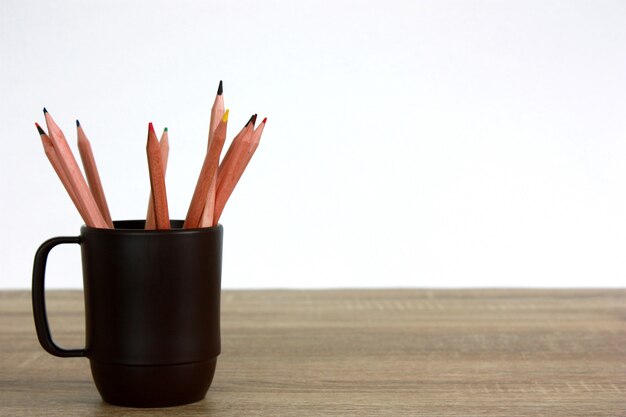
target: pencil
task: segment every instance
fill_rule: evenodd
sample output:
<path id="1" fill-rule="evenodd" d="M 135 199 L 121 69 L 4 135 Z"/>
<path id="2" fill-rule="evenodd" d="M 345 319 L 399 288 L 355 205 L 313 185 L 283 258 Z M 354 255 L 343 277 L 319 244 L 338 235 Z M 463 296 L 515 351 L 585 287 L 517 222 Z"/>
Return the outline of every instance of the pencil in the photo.
<path id="1" fill-rule="evenodd" d="M 227 109 L 216 128 L 209 148 L 206 154 L 204 161 L 189 208 L 183 227 L 184 228 L 196 228 L 200 226 L 201 218 L 204 205 L 206 201 L 206 197 L 209 187 L 215 176 L 219 163 L 219 159 L 225 140 L 229 112 Z"/>
<path id="2" fill-rule="evenodd" d="M 239 162 L 244 158 L 247 151 L 250 146 L 250 142 L 254 127 L 252 123 L 248 123 L 245 128 L 244 132 L 240 137 L 238 144 L 231 144 L 231 152 L 229 161 L 223 161 L 218 174 L 218 178 L 213 224 L 217 224 L 226 203 L 233 191 L 238 181 L 236 169 Z"/>
<path id="3" fill-rule="evenodd" d="M 60 164 L 57 154 L 49 137 L 37 122 L 35 123 L 43 145 L 45 153 L 48 159 L 73 203 L 86 224 L 87 222 L 85 213 L 77 197 L 75 192 L 72 188 L 70 183 Z"/>
<path id="4" fill-rule="evenodd" d="M 200 221 L 198 227 L 208 227 L 213 223 L 213 219 L 215 196 L 217 185 L 217 171 L 213 176 L 213 177 L 209 186 Z M 210 126 L 209 130 L 208 147 L 211 144 L 215 129 L 219 123 L 224 114 L 223 84 L 221 80 L 220 81 L 215 99 L 211 111 Z"/>
<path id="5" fill-rule="evenodd" d="M 259 145 L 262 134 L 268 118 L 264 118 L 260 125 L 256 128 L 250 138 L 249 144 L 245 147 L 247 151 L 243 154 L 243 158 L 238 162 L 235 169 L 235 172 L 239 179 L 247 167 L 255 152 Z"/>
<path id="6" fill-rule="evenodd" d="M 220 164 L 218 171 L 218 175 L 217 188 L 224 177 L 220 172 L 226 167 L 230 165 L 233 154 L 240 145 L 245 132 L 248 132 L 248 127 L 251 123 L 253 129 L 258 115 L 254 114 L 251 117 L 241 130 L 233 139 L 229 147 Z"/>
<path id="7" fill-rule="evenodd" d="M 101 214 L 90 190 L 85 180 L 63 133 L 44 107 L 44 114 L 48 130 L 49 136 L 57 156 L 60 165 L 77 197 L 81 207 L 84 209 L 85 221 L 87 226 L 99 228 L 109 228 Z"/>
<path id="8" fill-rule="evenodd" d="M 90 142 L 86 136 L 83 129 L 78 120 L 76 120 L 77 132 L 77 141 L 79 152 L 90 189 L 105 221 L 110 228 L 114 227 L 97 167 Z"/>
<path id="9" fill-rule="evenodd" d="M 201 220 L 200 227 L 209 227 L 216 223 L 214 218 L 215 202 L 217 190 L 219 186 L 220 176 L 220 172 L 225 164 L 225 161 L 230 160 L 230 156 L 232 155 L 232 150 L 240 144 L 242 136 L 246 131 L 247 127 L 251 122 L 253 126 L 256 119 L 256 115 L 253 115 L 248 121 L 237 135 L 233 139 L 223 159 L 219 166 L 216 174 L 215 189 L 214 193 L 210 194 L 207 199 Z"/>
<path id="10" fill-rule="evenodd" d="M 167 170 L 168 161 L 169 153 L 169 139 L 168 128 L 166 127 L 163 132 L 160 141 L 160 150 L 163 167 L 163 174 L 165 178 Z M 152 190 L 150 192 L 147 215 L 146 216 L 146 220 L 145 229 L 152 230 L 156 228 Z"/>
<path id="11" fill-rule="evenodd" d="M 215 130 L 223 117 L 225 111 L 223 95 L 223 84 L 221 80 L 220 81 L 216 96 L 211 111 L 209 134 L 208 145 L 210 146 L 211 141 L 213 137 Z"/>
<path id="12" fill-rule="evenodd" d="M 163 167 L 163 163 L 161 155 L 160 145 L 156 136 L 152 123 L 149 123 L 149 129 L 146 148 L 149 169 L 149 173 L 154 207 L 156 229 L 161 230 L 166 229 L 170 229 L 170 225 L 166 192 Z"/>

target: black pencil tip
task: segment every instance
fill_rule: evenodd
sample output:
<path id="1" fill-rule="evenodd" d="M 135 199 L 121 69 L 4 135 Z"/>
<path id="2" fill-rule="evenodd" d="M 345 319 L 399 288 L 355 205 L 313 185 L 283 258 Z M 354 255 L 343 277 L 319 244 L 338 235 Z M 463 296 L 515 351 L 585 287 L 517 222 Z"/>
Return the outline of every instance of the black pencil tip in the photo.
<path id="1" fill-rule="evenodd" d="M 80 127 L 80 123 L 78 119 L 76 121 L 76 126 L 79 127 Z"/>
<path id="2" fill-rule="evenodd" d="M 244 127 L 247 127 L 250 123 L 254 123 L 253 120 L 255 119 L 255 115 L 252 115 L 251 117 L 245 125 Z"/>
<path id="3" fill-rule="evenodd" d="M 252 121 L 252 125 L 254 126 L 256 124 L 257 114 L 254 114 L 251 119 Z"/>
<path id="4" fill-rule="evenodd" d="M 43 110 L 44 114 L 48 113 L 47 109 L 44 107 Z"/>
<path id="5" fill-rule="evenodd" d="M 45 135 L 45 131 L 38 125 L 40 124 L 35 123 L 39 134 L 41 135 Z"/>
<path id="6" fill-rule="evenodd" d="M 222 80 L 220 80 L 217 92 L 217 95 L 222 95 L 223 91 L 223 85 Z"/>

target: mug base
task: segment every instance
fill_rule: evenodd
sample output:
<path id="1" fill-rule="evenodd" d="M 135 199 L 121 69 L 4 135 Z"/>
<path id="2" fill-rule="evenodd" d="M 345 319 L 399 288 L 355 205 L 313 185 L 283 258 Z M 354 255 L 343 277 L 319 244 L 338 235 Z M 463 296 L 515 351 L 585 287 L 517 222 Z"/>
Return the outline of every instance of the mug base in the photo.
<path id="1" fill-rule="evenodd" d="M 90 360 L 92 375 L 97 388 L 103 400 L 110 404 L 128 407 L 168 407 L 192 403 L 202 400 L 205 396 L 211 384 L 215 372 L 217 357 L 207 361 L 174 365 L 140 366 L 100 363 L 94 360 Z"/>

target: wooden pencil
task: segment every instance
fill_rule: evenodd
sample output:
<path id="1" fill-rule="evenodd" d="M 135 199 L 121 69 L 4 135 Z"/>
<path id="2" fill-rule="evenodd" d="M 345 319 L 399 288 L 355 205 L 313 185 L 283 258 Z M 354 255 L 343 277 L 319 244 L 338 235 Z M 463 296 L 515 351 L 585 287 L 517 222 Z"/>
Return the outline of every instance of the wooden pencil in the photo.
<path id="1" fill-rule="evenodd" d="M 264 118 L 260 125 L 256 128 L 250 138 L 249 144 L 245 148 L 246 150 L 241 160 L 237 164 L 235 169 L 235 173 L 237 177 L 237 181 L 240 179 L 247 167 L 255 152 L 259 145 L 262 134 L 268 118 Z"/>
<path id="2" fill-rule="evenodd" d="M 44 114 L 48 130 L 49 137 L 52 143 L 60 165 L 77 197 L 78 201 L 84 210 L 85 220 L 87 226 L 99 228 L 109 228 L 101 213 L 89 188 L 63 133 L 44 107 Z"/>
<path id="3" fill-rule="evenodd" d="M 219 159 L 225 141 L 229 111 L 227 109 L 221 120 L 217 126 L 209 148 L 207 151 L 204 161 L 189 208 L 183 227 L 184 228 L 196 228 L 200 226 L 201 218 L 208 190 L 217 170 L 219 163 Z"/>
<path id="4" fill-rule="evenodd" d="M 42 142 L 43 147 L 46 155 L 53 168 L 65 189 L 80 215 L 87 225 L 87 218 L 78 198 L 59 162 L 57 154 L 49 137 L 37 122 L 35 123 Z"/>
<path id="5" fill-rule="evenodd" d="M 213 176 L 213 177 L 209 186 L 200 221 L 198 227 L 209 227 L 213 222 L 213 217 L 215 200 L 215 196 L 217 185 L 217 171 Z M 210 125 L 209 129 L 208 146 L 209 148 L 216 128 L 224 114 L 223 82 L 220 80 L 216 96 L 211 111 Z"/>
<path id="6" fill-rule="evenodd" d="M 159 143 L 161 156 L 163 167 L 163 173 L 164 177 L 166 176 L 169 154 L 169 139 L 168 128 L 166 127 L 163 132 Z M 148 207 L 146 219 L 145 229 L 152 230 L 156 228 L 154 208 L 152 190 L 150 192 Z"/>
<path id="7" fill-rule="evenodd" d="M 247 128 L 250 123 L 254 124 L 256 119 L 256 115 L 253 115 L 233 139 L 224 157 L 217 170 L 215 182 L 215 192 L 209 192 L 202 215 L 199 227 L 210 227 L 215 223 L 214 219 L 215 199 L 219 182 L 220 174 L 219 174 L 221 170 L 226 163 L 225 161 L 230 160 L 230 155 L 232 154 L 232 150 L 239 146 L 243 134 L 247 132 Z"/>
<path id="8" fill-rule="evenodd" d="M 208 146 L 210 146 L 215 130 L 223 117 L 225 112 L 223 93 L 223 84 L 221 80 L 220 81 L 216 96 L 211 111 L 209 133 Z"/>
<path id="9" fill-rule="evenodd" d="M 161 155 L 160 145 L 151 122 L 149 128 L 146 148 L 153 201 L 155 216 L 156 229 L 161 230 L 170 229 L 170 224 L 166 191 L 163 167 L 163 163 Z"/>
<path id="10" fill-rule="evenodd" d="M 217 185 L 217 170 L 211 182 L 209 187 L 198 227 L 209 227 L 213 224 L 215 201 Z"/>
<path id="11" fill-rule="evenodd" d="M 230 158 L 225 165 L 223 161 L 218 174 L 218 179 L 214 212 L 213 225 L 217 224 L 226 203 L 233 191 L 238 181 L 236 170 L 238 164 L 244 157 L 250 145 L 250 141 L 251 137 L 254 132 L 254 127 L 252 123 L 248 123 L 239 141 L 235 147 L 231 144 L 232 149 Z"/>
<path id="12" fill-rule="evenodd" d="M 222 160 L 218 169 L 218 175 L 217 188 L 219 188 L 219 184 L 225 177 L 220 173 L 223 169 L 231 164 L 232 155 L 237 152 L 237 149 L 241 146 L 241 142 L 243 138 L 244 134 L 249 133 L 249 126 L 254 127 L 257 118 L 257 114 L 251 115 L 251 117 L 241 130 L 233 139 L 227 151 Z"/>
<path id="13" fill-rule="evenodd" d="M 86 136 L 83 129 L 78 120 L 76 120 L 77 130 L 77 143 L 79 152 L 90 189 L 105 221 L 110 228 L 114 227 L 104 191 L 102 185 L 90 142 Z"/>

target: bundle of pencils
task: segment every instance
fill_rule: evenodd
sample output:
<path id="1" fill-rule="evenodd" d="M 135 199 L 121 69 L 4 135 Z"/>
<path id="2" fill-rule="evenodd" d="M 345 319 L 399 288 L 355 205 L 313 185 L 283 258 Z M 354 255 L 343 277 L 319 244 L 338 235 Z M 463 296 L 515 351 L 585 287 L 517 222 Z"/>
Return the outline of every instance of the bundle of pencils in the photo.
<path id="1" fill-rule="evenodd" d="M 223 84 L 221 80 L 211 112 L 207 149 L 189 208 L 182 228 L 203 228 L 217 225 L 225 206 L 254 154 L 259 144 L 267 119 L 255 127 L 257 115 L 253 115 L 233 139 L 225 155 L 220 159 L 226 138 L 229 110 L 224 110 Z M 55 122 L 48 111 L 44 107 L 44 115 L 48 133 L 36 123 L 46 155 L 79 213 L 87 226 L 99 228 L 114 228 L 113 223 L 90 143 L 79 121 L 76 120 L 79 153 L 87 179 L 83 175 L 62 131 Z M 147 144 L 146 148 L 151 189 L 145 228 L 161 230 L 170 228 L 170 222 L 165 181 L 169 150 L 169 135 L 166 127 L 159 141 L 151 122 L 149 123 Z"/>

